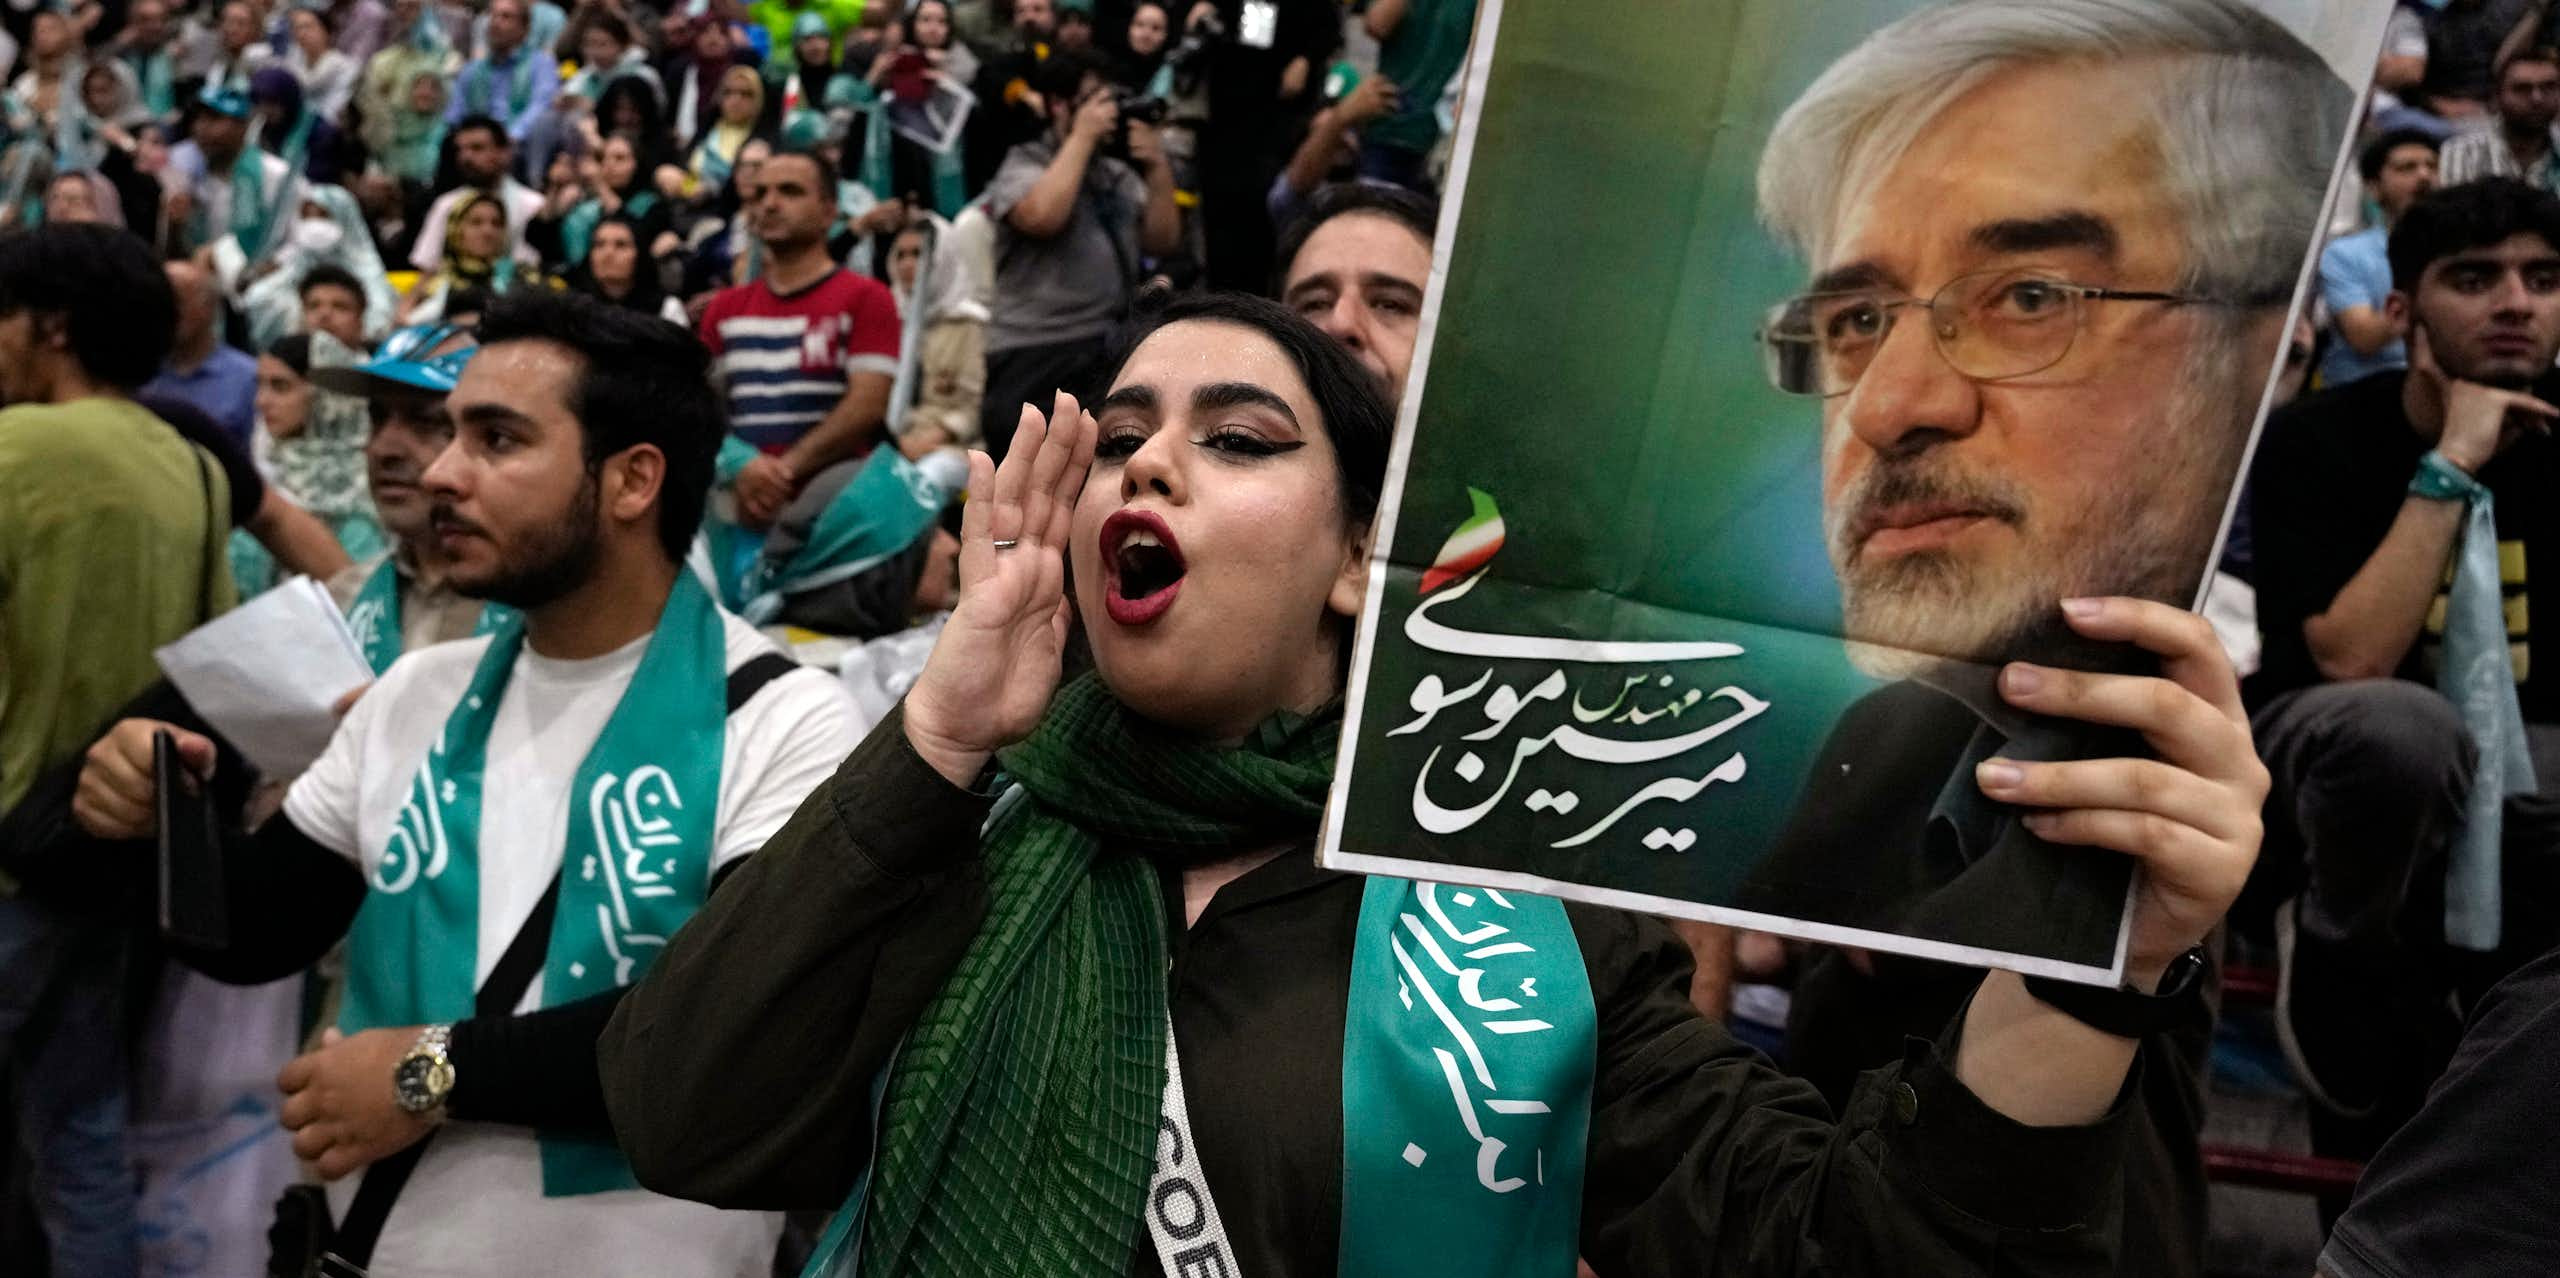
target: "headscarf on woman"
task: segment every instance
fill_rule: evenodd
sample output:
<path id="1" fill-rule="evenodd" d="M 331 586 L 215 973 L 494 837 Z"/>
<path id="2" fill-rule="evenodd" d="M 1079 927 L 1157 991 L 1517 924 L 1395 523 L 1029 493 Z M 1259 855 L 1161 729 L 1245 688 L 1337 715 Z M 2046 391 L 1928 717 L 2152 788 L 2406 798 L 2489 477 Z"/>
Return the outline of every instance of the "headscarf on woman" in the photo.
<path id="1" fill-rule="evenodd" d="M 439 5 L 425 4 L 416 23 L 376 53 L 365 68 L 358 96 L 364 142 L 368 150 L 399 176 L 424 183 L 432 178 L 435 146 L 441 139 L 443 85 L 457 58 L 439 16 Z M 439 99 L 434 114 L 435 140 L 426 144 L 427 162 L 421 167 L 413 165 L 420 121 L 408 105 L 412 86 L 420 75 L 434 77 L 439 86 Z"/>
<path id="2" fill-rule="evenodd" d="M 380 139 L 379 145 L 369 143 L 378 162 L 395 178 L 422 185 L 433 184 L 446 132 L 445 109 L 449 90 L 446 77 L 432 70 L 413 71 L 379 125 L 368 119 L 367 131 Z M 423 110 L 415 105 L 413 92 L 420 79 L 434 86 L 431 105 Z"/>
<path id="3" fill-rule="evenodd" d="M 343 268 L 357 279 L 364 289 L 364 334 L 376 340 L 392 328 L 399 300 L 389 281 L 366 219 L 351 193 L 334 185 L 312 184 L 305 188 L 304 203 L 321 205 L 334 234 L 319 228 L 324 219 L 299 217 L 287 232 L 277 258 L 277 268 L 243 289 L 240 303 L 248 321 L 253 349 L 266 349 L 297 326 L 301 315 L 300 284 L 309 271 L 324 264 Z"/>
<path id="4" fill-rule="evenodd" d="M 718 118 L 718 99 L 721 80 L 733 67 L 752 65 L 740 50 L 743 43 L 735 28 L 715 18 L 703 17 L 680 23 L 670 34 L 670 47 L 678 51 L 669 60 L 666 81 L 672 98 L 668 120 L 676 146 L 689 148 Z"/>
<path id="5" fill-rule="evenodd" d="M 689 159 L 688 170 L 697 183 L 697 191 L 718 189 L 727 185 L 741 151 L 756 134 L 765 96 L 765 86 L 761 76 L 753 67 L 734 65 L 723 74 L 720 87 L 722 96 L 731 88 L 746 88 L 752 91 L 757 113 L 742 124 L 732 124 L 715 112 L 710 123 L 701 131 Z"/>
<path id="6" fill-rule="evenodd" d="M 361 562 L 384 552 L 389 543 L 371 499 L 363 454 L 371 429 L 364 401 L 313 386 L 302 427 L 281 440 L 269 433 L 268 422 L 259 421 L 252 439 L 252 454 L 260 470 L 286 497 L 326 524 L 352 559 Z M 365 358 L 326 333 L 294 334 L 280 340 L 266 352 L 307 382 L 314 368 L 353 367 Z M 243 598 L 276 584 L 275 564 L 262 547 L 244 533 L 235 533 L 229 550 L 234 574 Z"/>
<path id="7" fill-rule="evenodd" d="M 86 187 L 93 210 L 92 222 L 125 230 L 128 225 L 123 212 L 121 195 L 115 183 L 97 171 L 84 169 L 58 172 L 47 186 L 48 194 L 54 185 L 71 180 L 81 181 Z"/>
<path id="8" fill-rule="evenodd" d="M 447 215 L 441 262 L 435 279 L 451 287 L 477 287 L 495 294 L 503 292 L 516 281 L 517 261 L 503 253 L 494 258 L 481 258 L 467 253 L 462 245 L 461 225 L 470 212 L 484 205 L 495 208 L 503 223 L 506 218 L 506 205 L 495 197 L 478 191 L 471 191 L 456 202 Z"/>
<path id="9" fill-rule="evenodd" d="M 637 251 L 632 281 L 628 290 L 617 297 L 608 293 L 593 273 L 591 263 L 593 243 L 590 237 L 587 253 L 564 277 L 568 289 L 638 313 L 665 317 L 668 296 L 661 284 L 657 264 L 649 257 L 650 237 L 642 222 L 625 211 L 601 215 L 595 225 L 595 231 L 607 226 L 621 226 L 630 232 Z"/>
<path id="10" fill-rule="evenodd" d="M 338 129 L 307 108 L 302 84 L 289 69 L 270 64 L 251 75 L 248 98 L 253 107 L 273 104 L 279 112 L 275 122 L 259 132 L 259 147 L 281 157 L 314 183 L 334 182 L 338 176 Z"/>

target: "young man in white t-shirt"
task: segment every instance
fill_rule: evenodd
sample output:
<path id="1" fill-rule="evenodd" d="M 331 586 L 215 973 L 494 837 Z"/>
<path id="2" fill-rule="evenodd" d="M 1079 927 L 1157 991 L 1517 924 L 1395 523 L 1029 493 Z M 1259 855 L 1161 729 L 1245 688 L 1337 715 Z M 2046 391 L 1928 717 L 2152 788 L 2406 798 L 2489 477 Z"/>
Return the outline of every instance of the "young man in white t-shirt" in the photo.
<path id="1" fill-rule="evenodd" d="M 280 816 L 224 858 L 231 945 L 180 956 L 223 980 L 261 980 L 299 969 L 346 935 L 351 973 L 344 1028 L 284 1071 L 284 1123 L 325 1180 L 343 1244 L 356 1220 L 378 1222 L 373 1275 L 762 1275 L 770 1271 L 779 1218 L 682 1202 L 635 1189 L 612 1147 L 593 1056 L 596 1034 L 676 924 L 782 823 L 855 744 L 849 698 L 833 679 L 792 665 L 742 621 L 717 609 L 681 565 L 701 513 L 723 424 L 701 345 L 680 329 L 567 294 L 543 292 L 501 299 L 448 402 L 456 436 L 423 477 L 453 587 L 521 611 L 522 624 L 405 655 L 355 704 L 320 760 L 293 785 Z M 127 721 L 93 754 L 74 813 L 93 836 L 131 839 L 152 830 L 151 722 Z M 180 755 L 201 772 L 215 756 L 212 741 L 179 733 Z M 401 1022 L 399 1011 L 454 1006 L 461 990 L 466 1014 Z M 415 1158 L 383 1217 L 382 1179 Z M 699 790 L 717 775 L 707 815 Z"/>

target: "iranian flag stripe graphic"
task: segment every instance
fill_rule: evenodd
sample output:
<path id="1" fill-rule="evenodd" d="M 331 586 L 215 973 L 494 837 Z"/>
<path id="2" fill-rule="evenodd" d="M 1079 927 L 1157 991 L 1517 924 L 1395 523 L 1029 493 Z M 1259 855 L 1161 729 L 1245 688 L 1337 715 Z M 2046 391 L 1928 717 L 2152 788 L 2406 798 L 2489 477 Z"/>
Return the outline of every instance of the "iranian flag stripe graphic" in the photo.
<path id="1" fill-rule="evenodd" d="M 1481 490 L 1471 487 L 1467 489 L 1473 505 L 1473 514 L 1457 528 L 1441 548 L 1433 564 L 1425 573 L 1420 584 L 1420 591 L 1425 594 L 1466 576 L 1486 564 L 1502 548 L 1506 533 L 1501 515 L 1492 497 Z"/>

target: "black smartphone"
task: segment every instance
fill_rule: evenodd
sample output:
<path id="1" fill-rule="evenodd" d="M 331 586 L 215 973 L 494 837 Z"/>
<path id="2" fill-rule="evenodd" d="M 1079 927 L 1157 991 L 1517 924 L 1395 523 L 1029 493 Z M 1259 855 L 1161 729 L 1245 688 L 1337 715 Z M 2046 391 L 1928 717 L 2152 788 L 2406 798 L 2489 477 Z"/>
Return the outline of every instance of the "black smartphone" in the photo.
<path id="1" fill-rule="evenodd" d="M 202 785 L 191 784 L 173 737 L 165 730 L 154 734 L 154 775 L 158 817 L 159 921 L 163 934 L 172 941 L 203 949 L 226 949 L 230 940 L 221 846 L 212 798 Z"/>

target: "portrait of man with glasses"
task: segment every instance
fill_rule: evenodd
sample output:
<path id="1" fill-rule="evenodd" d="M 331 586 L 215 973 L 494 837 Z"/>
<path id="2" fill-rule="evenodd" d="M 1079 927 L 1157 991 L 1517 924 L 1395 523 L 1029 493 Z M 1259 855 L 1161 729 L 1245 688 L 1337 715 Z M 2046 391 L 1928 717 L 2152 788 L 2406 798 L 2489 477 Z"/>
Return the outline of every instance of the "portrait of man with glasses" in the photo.
<path id="1" fill-rule="evenodd" d="M 1387 547 L 1354 669 L 1329 867 L 1537 892 L 1795 938 L 1799 1007 L 1822 1009 L 1835 982 L 1863 1007 L 1842 1052 L 1805 1051 L 1841 1083 L 1944 1027 L 1990 968 L 2103 986 L 2143 978 L 2142 897 L 2125 843 L 2057 827 L 2055 807 L 2234 840 L 2257 818 L 2187 821 L 2174 796 L 2247 788 L 2163 737 L 2137 699 L 2232 726 L 2240 700 L 2194 606 L 2287 339 L 2387 11 L 2289 0 L 1672 0 L 1665 22 L 1623 31 L 1528 4 L 1486 9 L 1433 293 L 1382 523 Z M 2139 775 L 2150 792 L 2107 804 L 2039 800 L 2027 779 Z M 2067 601 L 2120 597 L 2099 612 L 2177 629 L 2177 641 L 2071 618 Z"/>
<path id="2" fill-rule="evenodd" d="M 2046 844 L 1968 781 L 1990 759 L 2059 760 L 2141 751 L 2086 724 L 2021 713 L 1999 691 L 2004 663 L 2140 672 L 2139 651 L 2082 637 L 2061 607 L 2066 599 L 2129 595 L 2184 606 L 2195 603 L 2278 356 L 2354 98 L 2351 89 L 2286 28 L 2239 0 L 2062 0 L 2036 4 L 1961 4 L 1888 27 L 1834 64 L 1781 115 L 1760 158 L 1761 218 L 1808 266 L 1805 289 L 1769 304 L 1756 334 L 1769 383 L 1819 419 L 1822 531 L 1852 663 L 1890 684 L 1847 711 L 1812 773 L 1818 785 L 1744 892 L 1743 908 L 1901 931 L 2003 952 L 2086 928 L 2085 911 L 2116 906 L 2069 888 L 2083 851 Z M 1857 890 L 1835 888 L 1849 846 L 1871 849 Z"/>

